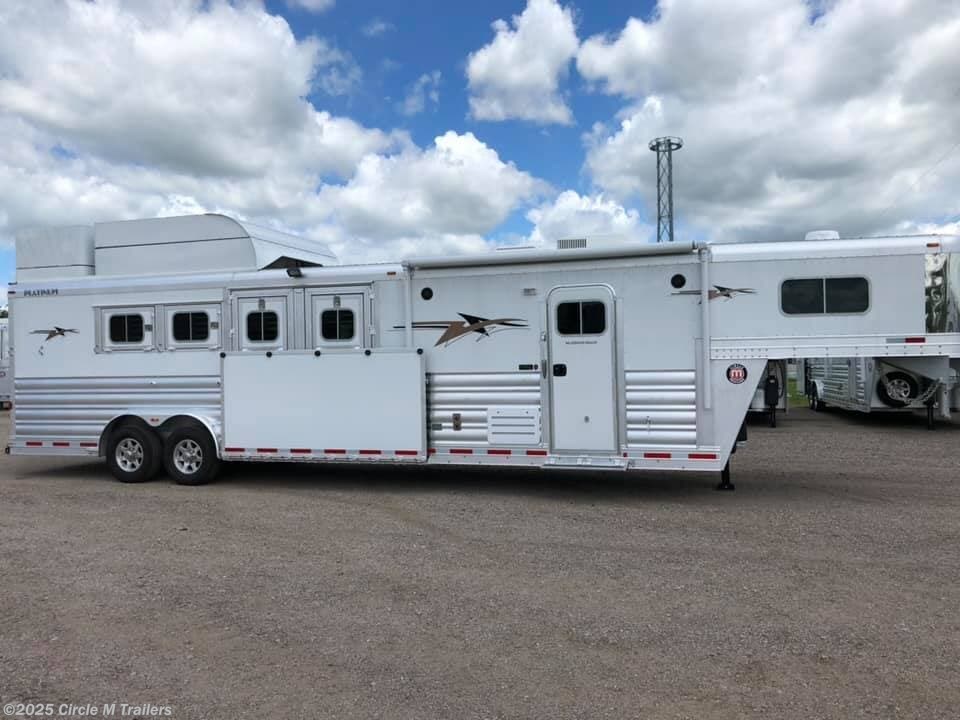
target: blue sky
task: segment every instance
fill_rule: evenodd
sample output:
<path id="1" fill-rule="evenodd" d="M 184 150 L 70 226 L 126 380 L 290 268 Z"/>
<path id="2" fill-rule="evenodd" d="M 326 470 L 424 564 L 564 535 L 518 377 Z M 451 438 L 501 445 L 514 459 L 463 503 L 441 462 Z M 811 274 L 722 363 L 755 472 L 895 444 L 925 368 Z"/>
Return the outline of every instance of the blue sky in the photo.
<path id="1" fill-rule="evenodd" d="M 656 235 L 651 219 L 656 192 L 651 137 L 681 135 L 686 143 L 674 160 L 677 237 L 722 240 L 794 239 L 811 229 L 835 229 L 845 235 L 960 231 L 960 126 L 960 3 L 928 0 L 755 0 L 579 3 L 554 0 L 472 3 L 321 0 L 11 0 L 0 4 L 0 281 L 13 277 L 13 238 L 23 228 L 218 211 L 325 242 L 347 262 L 377 261 L 410 255 L 481 252 L 501 243 L 550 245 L 562 237 L 599 237 L 648 241 Z"/>

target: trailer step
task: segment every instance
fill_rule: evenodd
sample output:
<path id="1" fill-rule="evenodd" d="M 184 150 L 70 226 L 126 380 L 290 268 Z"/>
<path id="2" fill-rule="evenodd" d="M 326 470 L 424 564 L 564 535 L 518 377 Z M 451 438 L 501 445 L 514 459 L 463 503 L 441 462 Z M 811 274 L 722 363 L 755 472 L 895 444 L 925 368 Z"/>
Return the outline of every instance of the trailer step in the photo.
<path id="1" fill-rule="evenodd" d="M 628 463 L 628 458 L 594 456 L 553 456 L 549 457 L 545 462 L 544 466 L 563 469 L 608 470 L 626 470 Z"/>

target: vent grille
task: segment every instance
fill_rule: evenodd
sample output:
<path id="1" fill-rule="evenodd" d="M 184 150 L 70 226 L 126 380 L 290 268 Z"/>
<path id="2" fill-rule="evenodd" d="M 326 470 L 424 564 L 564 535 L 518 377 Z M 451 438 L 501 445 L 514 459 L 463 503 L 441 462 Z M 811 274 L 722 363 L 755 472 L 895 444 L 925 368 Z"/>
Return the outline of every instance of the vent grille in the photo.
<path id="1" fill-rule="evenodd" d="M 587 247 L 587 238 L 569 238 L 567 239 L 559 239 L 557 242 L 557 249 L 581 249 Z"/>

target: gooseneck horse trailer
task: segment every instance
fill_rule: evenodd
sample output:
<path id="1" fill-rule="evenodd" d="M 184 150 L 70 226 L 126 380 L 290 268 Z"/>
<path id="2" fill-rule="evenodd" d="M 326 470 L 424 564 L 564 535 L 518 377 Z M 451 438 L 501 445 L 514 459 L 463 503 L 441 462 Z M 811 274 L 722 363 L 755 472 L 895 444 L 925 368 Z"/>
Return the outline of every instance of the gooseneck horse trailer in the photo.
<path id="1" fill-rule="evenodd" d="M 506 250 L 464 257 L 414 258 L 388 264 L 342 265 L 322 246 L 216 214 L 112 223 L 31 233 L 17 238 L 17 279 L 10 289 L 15 404 L 8 450 L 17 455 L 102 456 L 120 481 L 147 481 L 163 468 L 177 483 L 198 484 L 212 479 L 221 461 L 359 462 L 635 470 L 717 471 L 729 489 L 729 465 L 761 373 L 770 360 L 826 356 L 895 358 L 930 377 L 945 375 L 960 343 L 958 334 L 925 332 L 923 267 L 928 255 L 960 251 L 956 237 L 934 237 L 737 244 L 630 244 L 564 249 Z"/>

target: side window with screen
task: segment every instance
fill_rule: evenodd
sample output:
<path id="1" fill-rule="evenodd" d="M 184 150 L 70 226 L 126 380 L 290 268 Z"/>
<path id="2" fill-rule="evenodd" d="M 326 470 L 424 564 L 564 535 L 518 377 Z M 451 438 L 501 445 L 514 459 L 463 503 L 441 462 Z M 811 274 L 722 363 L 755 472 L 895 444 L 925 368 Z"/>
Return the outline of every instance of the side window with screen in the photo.
<path id="1" fill-rule="evenodd" d="M 257 342 L 272 342 L 276 340 L 278 336 L 279 319 L 277 313 L 273 311 L 254 311 L 248 313 L 246 317 L 246 333 L 248 341 Z"/>
<path id="2" fill-rule="evenodd" d="M 175 312 L 172 318 L 172 328 L 173 338 L 179 342 L 193 342 L 204 341 L 209 338 L 210 323 L 208 314 L 204 312 Z"/>
<path id="3" fill-rule="evenodd" d="M 806 314 L 845 314 L 866 312 L 869 307 L 869 285 L 865 277 L 835 277 L 825 278 L 792 279 L 784 281 L 781 287 L 781 308 L 784 313 L 789 315 Z"/>
<path id="4" fill-rule="evenodd" d="M 328 309 L 321 312 L 321 335 L 324 340 L 333 341 L 339 341 L 350 340 L 355 337 L 355 325 L 354 312 L 349 309 Z"/>
<path id="5" fill-rule="evenodd" d="M 109 336 L 110 342 L 119 344 L 126 343 L 142 343 L 144 339 L 144 322 L 142 314 L 112 314 L 109 320 Z"/>
<path id="6" fill-rule="evenodd" d="M 577 302 L 565 302 L 557 304 L 557 331 L 562 335 L 585 335 L 602 334 L 606 329 L 606 307 L 603 302 L 595 301 L 579 301 Z"/>

